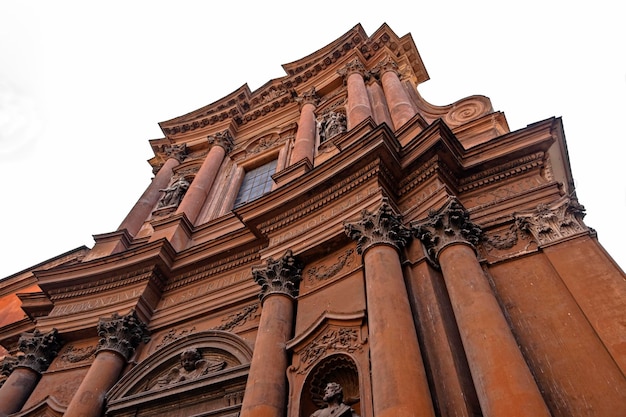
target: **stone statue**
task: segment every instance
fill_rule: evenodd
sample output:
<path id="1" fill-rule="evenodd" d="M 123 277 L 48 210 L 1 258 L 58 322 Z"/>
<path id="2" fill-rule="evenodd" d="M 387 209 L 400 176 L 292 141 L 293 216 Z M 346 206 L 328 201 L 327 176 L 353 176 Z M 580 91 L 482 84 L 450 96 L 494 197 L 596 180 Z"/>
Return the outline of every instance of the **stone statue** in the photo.
<path id="1" fill-rule="evenodd" d="M 190 185 L 190 184 L 184 177 L 180 177 L 179 179 L 170 186 L 168 188 L 159 190 L 160 191 L 165 193 L 158 205 L 158 208 L 173 206 L 178 206 Z"/>
<path id="2" fill-rule="evenodd" d="M 320 125 L 320 143 L 330 139 L 335 136 L 339 134 L 344 133 L 347 129 L 346 117 L 345 114 L 338 112 L 329 112 L 324 118 Z"/>
<path id="3" fill-rule="evenodd" d="M 327 407 L 319 410 L 312 414 L 311 417 L 359 417 L 354 411 L 354 410 L 343 402 L 343 389 L 338 383 L 330 382 L 325 387 L 323 400 L 327 403 Z"/>
<path id="4" fill-rule="evenodd" d="M 190 348 L 182 352 L 180 356 L 180 367 L 175 367 L 162 377 L 157 380 L 156 387 L 160 387 L 178 383 L 184 381 L 192 380 L 204 375 L 221 370 L 226 366 L 226 361 L 212 361 L 204 359 L 198 349 L 194 348 Z"/>

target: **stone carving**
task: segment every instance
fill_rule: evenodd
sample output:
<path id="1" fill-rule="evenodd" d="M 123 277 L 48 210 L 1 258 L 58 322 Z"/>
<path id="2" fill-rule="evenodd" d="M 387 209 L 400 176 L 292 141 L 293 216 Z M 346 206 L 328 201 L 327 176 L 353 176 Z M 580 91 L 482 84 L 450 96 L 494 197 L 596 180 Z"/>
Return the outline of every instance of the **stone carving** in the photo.
<path id="1" fill-rule="evenodd" d="M 337 262 L 327 267 L 324 265 L 319 266 L 310 268 L 307 272 L 308 277 L 308 281 L 311 285 L 316 281 L 322 281 L 331 278 L 335 275 L 345 267 L 351 265 L 354 260 L 354 249 L 348 249 L 345 254 L 339 257 Z"/>
<path id="2" fill-rule="evenodd" d="M 328 406 L 315 412 L 310 417 L 359 417 L 352 408 L 343 402 L 343 389 L 337 382 L 330 382 L 325 386 L 323 400 Z"/>
<path id="3" fill-rule="evenodd" d="M 23 333 L 19 339 L 18 344 L 19 350 L 25 354 L 18 358 L 17 366 L 27 367 L 39 373 L 44 372 L 48 367 L 57 354 L 62 345 L 57 329 L 53 329 L 44 335 L 37 328 L 31 333 Z"/>
<path id="4" fill-rule="evenodd" d="M 154 349 L 158 349 L 174 341 L 179 339 L 184 336 L 193 333 L 195 330 L 195 326 L 189 329 L 184 329 L 178 332 L 176 329 L 171 329 L 162 337 L 161 341 Z"/>
<path id="5" fill-rule="evenodd" d="M 273 293 L 281 293 L 293 297 L 298 296 L 298 285 L 301 279 L 302 265 L 293 255 L 291 250 L 287 250 L 285 254 L 279 259 L 268 258 L 265 267 L 254 267 L 252 271 L 255 280 L 261 287 L 260 299 L 263 301 L 265 297 Z"/>
<path id="6" fill-rule="evenodd" d="M 344 222 L 344 228 L 347 235 L 357 242 L 357 252 L 361 254 L 372 245 L 383 244 L 390 245 L 398 249 L 403 247 L 411 240 L 411 231 L 401 223 L 402 216 L 395 213 L 389 204 L 387 198 L 383 198 L 382 204 L 376 212 L 372 213 L 365 209 L 361 213 L 361 220 L 354 222 Z"/>
<path id="7" fill-rule="evenodd" d="M 318 128 L 320 143 L 322 143 L 338 135 L 347 131 L 347 120 L 345 114 L 341 112 L 330 111 L 324 115 L 322 119 L 318 124 Z"/>
<path id="8" fill-rule="evenodd" d="M 395 73 L 399 76 L 399 72 L 397 63 L 387 55 L 383 60 L 378 63 L 374 69 L 373 67 L 372 73 L 379 77 L 383 75 L 386 72 L 391 71 Z"/>
<path id="9" fill-rule="evenodd" d="M 369 77 L 369 74 L 359 59 L 355 57 L 355 59 L 347 63 L 345 67 L 339 70 L 338 69 L 338 74 L 344 77 L 344 82 L 351 74 L 356 73 L 361 74 L 366 81 Z"/>
<path id="10" fill-rule="evenodd" d="M 588 230 L 582 221 L 585 215 L 583 206 L 565 197 L 551 204 L 539 204 L 535 210 L 516 213 L 514 215 L 516 223 L 520 230 L 530 233 L 536 240 L 539 245 L 551 243 Z"/>
<path id="11" fill-rule="evenodd" d="M 254 304 L 245 307 L 240 311 L 234 314 L 230 315 L 224 319 L 222 324 L 214 328 L 216 330 L 230 330 L 235 327 L 243 324 L 257 312 L 259 306 L 258 304 Z"/>
<path id="12" fill-rule="evenodd" d="M 167 188 L 158 191 L 165 193 L 159 202 L 157 208 L 172 207 L 177 207 L 182 200 L 190 185 L 190 184 L 184 177 L 180 177 L 179 179 L 172 184 Z"/>
<path id="13" fill-rule="evenodd" d="M 65 351 L 58 359 L 64 362 L 75 363 L 80 362 L 86 360 L 95 355 L 98 346 L 89 346 L 78 348 L 72 345 L 68 345 Z"/>
<path id="14" fill-rule="evenodd" d="M 484 242 L 488 245 L 496 249 L 501 250 L 509 249 L 516 245 L 518 241 L 517 229 L 516 225 L 512 225 L 509 229 L 504 232 L 499 234 L 485 235 L 483 237 Z"/>
<path id="15" fill-rule="evenodd" d="M 6 355 L 0 362 L 0 388 L 10 375 L 15 367 L 18 363 L 18 358 L 8 355 Z"/>
<path id="16" fill-rule="evenodd" d="M 149 341 L 147 326 L 143 322 L 139 320 L 134 310 L 132 310 L 126 315 L 121 317 L 118 313 L 114 313 L 110 319 L 100 318 L 97 328 L 100 339 L 97 351 L 106 350 L 111 350 L 120 354 L 128 360 L 134 353 L 136 348 L 141 342 L 145 343 Z"/>
<path id="17" fill-rule="evenodd" d="M 311 87 L 311 89 L 307 91 L 302 93 L 301 95 L 296 97 L 295 100 L 300 106 L 300 108 L 306 104 L 312 104 L 316 106 L 320 103 L 320 98 L 317 94 L 315 87 Z"/>
<path id="18" fill-rule="evenodd" d="M 207 139 L 210 145 L 213 146 L 215 145 L 220 146 L 224 149 L 227 155 L 231 151 L 234 145 L 234 141 L 229 131 L 225 129 L 224 131 L 216 133 L 213 135 L 209 135 Z"/>
<path id="19" fill-rule="evenodd" d="M 351 353 L 363 350 L 363 345 L 359 339 L 359 333 L 357 329 L 351 328 L 329 328 L 326 332 L 317 337 L 305 348 L 300 356 L 301 365 L 297 373 L 303 374 L 321 358 L 329 353 L 338 351 Z"/>
<path id="20" fill-rule="evenodd" d="M 199 350 L 195 348 L 189 348 L 182 352 L 180 356 L 180 366 L 174 367 L 162 377 L 158 379 L 154 387 L 155 388 L 166 386 L 196 379 L 200 377 L 223 369 L 226 365 L 226 361 L 205 360 Z"/>
<path id="21" fill-rule="evenodd" d="M 178 144 L 167 145 L 163 147 L 163 151 L 167 156 L 169 158 L 174 158 L 180 162 L 181 162 L 185 159 L 187 155 L 187 150 L 186 145 L 184 142 L 183 144 L 177 145 Z"/>
<path id="22" fill-rule="evenodd" d="M 453 197 L 439 210 L 431 210 L 426 219 L 412 223 L 411 228 L 415 237 L 422 241 L 425 247 L 430 260 L 436 264 L 439 253 L 444 247 L 452 243 L 459 242 L 469 244 L 475 249 L 482 236 L 483 232 L 481 228 L 473 223 L 469 219 L 469 214 L 457 199 Z"/>

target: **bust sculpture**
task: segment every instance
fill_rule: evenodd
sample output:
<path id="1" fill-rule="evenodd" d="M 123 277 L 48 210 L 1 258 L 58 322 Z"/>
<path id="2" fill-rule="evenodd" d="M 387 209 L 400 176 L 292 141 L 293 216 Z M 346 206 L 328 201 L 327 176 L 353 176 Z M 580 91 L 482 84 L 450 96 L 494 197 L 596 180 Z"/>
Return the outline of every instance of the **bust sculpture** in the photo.
<path id="1" fill-rule="evenodd" d="M 323 400 L 328 406 L 313 413 L 310 417 L 359 417 L 352 408 L 343 402 L 343 389 L 338 383 L 330 382 L 325 386 Z"/>

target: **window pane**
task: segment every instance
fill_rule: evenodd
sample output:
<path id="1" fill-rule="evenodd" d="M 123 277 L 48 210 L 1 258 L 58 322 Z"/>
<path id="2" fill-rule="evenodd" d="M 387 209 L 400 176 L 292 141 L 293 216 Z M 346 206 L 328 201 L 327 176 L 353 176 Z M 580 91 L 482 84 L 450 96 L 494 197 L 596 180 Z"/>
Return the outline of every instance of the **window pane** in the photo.
<path id="1" fill-rule="evenodd" d="M 258 167 L 246 172 L 241 186 L 235 202 L 235 208 L 241 205 L 254 200 L 271 190 L 273 183 L 271 176 L 275 171 L 277 161 L 274 160 L 266 164 Z"/>

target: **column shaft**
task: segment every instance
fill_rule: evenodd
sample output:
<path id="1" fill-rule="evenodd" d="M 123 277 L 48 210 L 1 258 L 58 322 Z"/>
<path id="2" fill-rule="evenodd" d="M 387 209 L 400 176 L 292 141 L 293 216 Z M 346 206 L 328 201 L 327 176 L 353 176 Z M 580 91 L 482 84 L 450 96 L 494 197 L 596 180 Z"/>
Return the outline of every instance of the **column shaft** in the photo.
<path id="1" fill-rule="evenodd" d="M 371 99 L 373 115 L 375 122 L 378 124 L 386 123 L 388 126 L 393 128 L 393 124 L 386 101 L 384 93 L 381 86 L 378 82 L 370 82 L 367 86 Z"/>
<path id="2" fill-rule="evenodd" d="M 387 245 L 377 245 L 368 249 L 364 255 L 364 260 L 367 294 L 368 317 L 374 415 L 378 417 L 396 417 L 433 416 L 434 412 L 409 302 L 398 253 L 396 249 Z"/>
<path id="3" fill-rule="evenodd" d="M 291 336 L 293 321 L 293 299 L 289 296 L 282 294 L 274 294 L 269 296 L 264 300 L 253 356 L 249 373 L 240 417 L 283 417 L 287 404 L 286 398 L 287 392 L 286 371 L 288 363 L 286 344 Z"/>
<path id="4" fill-rule="evenodd" d="M 188 189 L 176 212 L 177 214 L 184 213 L 193 225 L 196 221 L 199 213 L 213 184 L 227 151 L 222 146 L 216 145 L 211 148 L 199 170 Z"/>
<path id="5" fill-rule="evenodd" d="M 120 354 L 107 350 L 103 350 L 98 352 L 90 368 L 78 389 L 71 400 L 64 417 L 100 417 L 103 410 L 105 395 L 108 391 L 117 381 L 122 371 L 126 361 Z"/>
<path id="6" fill-rule="evenodd" d="M 348 99 L 347 110 L 347 120 L 348 130 L 354 127 L 367 118 L 372 116 L 372 112 L 364 80 L 362 74 L 358 72 L 353 72 L 348 75 L 347 82 Z"/>
<path id="7" fill-rule="evenodd" d="M 172 176 L 173 170 L 180 162 L 175 158 L 169 158 L 157 173 L 155 177 L 118 228 L 118 230 L 126 229 L 131 236 L 135 236 L 152 211 L 161 196 L 160 190 L 166 188 Z"/>
<path id="8" fill-rule="evenodd" d="M 402 126 L 417 113 L 411 104 L 409 97 L 402 84 L 397 74 L 394 70 L 386 70 L 381 76 L 381 80 L 387 103 L 391 116 L 395 130 L 399 129 Z"/>
<path id="9" fill-rule="evenodd" d="M 307 102 L 302 105 L 293 151 L 290 160 L 290 166 L 303 159 L 307 158 L 312 165 L 313 163 L 314 157 L 316 130 L 316 121 L 314 112 L 315 108 L 314 104 L 310 102 Z"/>
<path id="10" fill-rule="evenodd" d="M 32 369 L 24 367 L 19 367 L 14 369 L 0 389 L 0 417 L 5 417 L 10 414 L 20 411 L 23 406 L 31 394 L 40 379 L 40 374 Z"/>
<path id="11" fill-rule="evenodd" d="M 444 247 L 439 254 L 438 258 L 449 294 L 483 413 L 485 417 L 529 417 L 550 416 L 548 409 L 524 359 L 486 277 L 483 272 L 472 248 L 463 242 Z"/>

